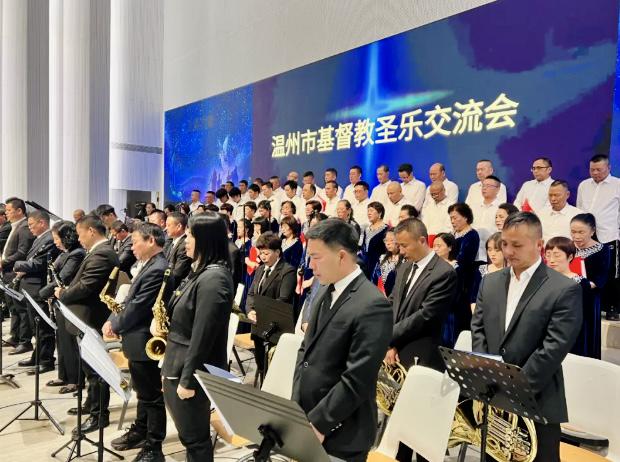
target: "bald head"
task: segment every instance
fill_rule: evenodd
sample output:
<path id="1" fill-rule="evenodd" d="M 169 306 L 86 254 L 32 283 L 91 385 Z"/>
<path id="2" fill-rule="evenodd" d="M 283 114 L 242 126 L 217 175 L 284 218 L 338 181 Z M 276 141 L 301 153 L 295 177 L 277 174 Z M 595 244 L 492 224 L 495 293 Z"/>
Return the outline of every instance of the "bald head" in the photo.
<path id="1" fill-rule="evenodd" d="M 395 204 L 399 202 L 402 198 L 403 197 L 401 184 L 397 182 L 392 182 L 388 185 L 387 190 L 387 195 L 391 202 Z"/>
<path id="2" fill-rule="evenodd" d="M 429 187 L 429 192 L 431 196 L 437 203 L 442 201 L 446 196 L 445 187 L 442 181 L 434 181 Z"/>
<path id="3" fill-rule="evenodd" d="M 443 164 L 439 163 L 433 163 L 429 169 L 429 177 L 432 182 L 445 180 L 446 177 L 445 172 L 445 168 Z"/>

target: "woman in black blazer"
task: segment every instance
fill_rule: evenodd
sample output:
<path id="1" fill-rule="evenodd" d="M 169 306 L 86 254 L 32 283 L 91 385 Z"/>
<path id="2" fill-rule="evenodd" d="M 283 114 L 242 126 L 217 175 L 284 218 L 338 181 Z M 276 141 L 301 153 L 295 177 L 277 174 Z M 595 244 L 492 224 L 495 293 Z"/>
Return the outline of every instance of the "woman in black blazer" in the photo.
<path id="1" fill-rule="evenodd" d="M 211 403 L 193 375 L 197 369 L 204 370 L 204 363 L 225 369 L 227 361 L 227 328 L 232 307 L 234 294 L 226 225 L 217 213 L 207 212 L 190 217 L 185 245 L 187 254 L 193 261 L 191 272 L 174 293 L 168 308 L 172 313 L 165 355 L 162 369 L 164 398 L 167 408 L 175 423 L 180 440 L 186 449 L 186 458 L 188 462 L 213 460 L 209 421 Z M 159 335 L 153 322 L 150 329 L 153 335 Z"/>

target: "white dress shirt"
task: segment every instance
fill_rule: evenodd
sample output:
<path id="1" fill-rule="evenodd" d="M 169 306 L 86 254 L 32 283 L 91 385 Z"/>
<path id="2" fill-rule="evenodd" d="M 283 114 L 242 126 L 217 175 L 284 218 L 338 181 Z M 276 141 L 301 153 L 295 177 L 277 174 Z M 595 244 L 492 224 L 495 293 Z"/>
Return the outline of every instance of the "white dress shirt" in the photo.
<path id="1" fill-rule="evenodd" d="M 268 198 L 263 199 L 267 201 L 270 203 L 271 207 L 271 213 L 272 217 L 279 221 L 280 217 L 281 210 L 281 203 L 279 199 L 274 195 L 273 195 L 269 198 Z"/>
<path id="2" fill-rule="evenodd" d="M 285 198 L 287 197 L 285 192 L 281 187 L 277 187 L 279 188 L 273 190 L 273 195 L 281 202 L 282 202 L 287 199 Z"/>
<path id="3" fill-rule="evenodd" d="M 442 232 L 452 232 L 452 227 L 448 211 L 449 206 L 453 204 L 448 197 L 447 197 L 438 203 L 433 199 L 431 198 L 425 201 L 422 209 L 421 218 L 427 229 L 428 235 L 435 235 Z"/>
<path id="4" fill-rule="evenodd" d="M 367 198 L 360 202 L 354 199 L 352 203 L 351 201 L 353 213 L 353 219 L 361 226 L 367 226 L 369 223 L 367 212 L 368 210 L 368 204 L 370 203 L 370 199 Z"/>
<path id="5" fill-rule="evenodd" d="M 389 198 L 385 205 L 385 211 L 384 222 L 388 224 L 389 226 L 394 227 L 399 223 L 399 216 L 401 209 L 402 205 L 411 205 L 410 201 L 405 197 L 403 196 L 397 203 L 393 203 Z"/>
<path id="6" fill-rule="evenodd" d="M 502 202 L 498 196 L 491 203 L 487 204 L 482 201 L 472 208 L 474 219 L 472 227 L 476 229 L 486 229 L 493 233 L 497 231 L 497 228 L 495 222 L 495 217 L 499 206 Z"/>
<path id="7" fill-rule="evenodd" d="M 590 178 L 581 182 L 578 188 L 577 201 L 576 205 L 580 209 L 593 214 L 596 220 L 596 231 L 599 242 L 606 243 L 619 239 L 620 215 L 620 179 L 609 174 L 605 179 L 598 183 Z"/>
<path id="8" fill-rule="evenodd" d="M 505 331 L 507 330 L 511 320 L 516 310 L 516 308 L 531 278 L 542 262 L 540 256 L 535 263 L 524 271 L 523 271 L 518 279 L 516 276 L 512 267 L 510 270 L 510 280 L 507 297 L 505 324 Z"/>
<path id="9" fill-rule="evenodd" d="M 15 230 L 19 224 L 23 221 L 27 219 L 26 217 L 23 218 L 15 222 L 11 222 L 11 230 L 7 238 L 4 249 L 3 248 L 2 260 L 4 260 L 8 257 L 7 252 L 7 247 L 6 245 L 10 240 Z"/>
<path id="10" fill-rule="evenodd" d="M 406 198 L 409 202 L 409 204 L 413 205 L 419 213 L 421 211 L 425 199 L 426 191 L 426 185 L 422 181 L 418 180 L 414 177 L 409 183 L 401 182 L 402 193 Z"/>
<path id="11" fill-rule="evenodd" d="M 550 205 L 545 207 L 539 212 L 537 214 L 542 224 L 543 238 L 545 242 L 554 237 L 564 237 L 571 238 L 570 229 L 570 223 L 573 217 L 578 214 L 583 213 L 582 210 L 567 203 L 563 209 L 559 211 L 555 211 Z"/>
<path id="12" fill-rule="evenodd" d="M 340 200 L 338 196 L 333 197 L 335 198 L 325 198 L 325 202 L 324 213 L 329 217 L 336 217 L 337 215 L 336 211 L 337 205 Z"/>
<path id="13" fill-rule="evenodd" d="M 348 200 L 352 205 L 355 200 L 354 189 L 355 185 L 353 184 L 349 184 L 345 189 L 342 198 Z"/>
<path id="14" fill-rule="evenodd" d="M 334 290 L 332 294 L 332 299 L 330 307 L 330 310 L 344 291 L 362 272 L 358 265 L 355 270 L 337 282 L 334 283 Z"/>
<path id="15" fill-rule="evenodd" d="M 516 197 L 514 204 L 521 211 L 526 200 L 533 211 L 536 212 L 541 210 L 549 204 L 548 197 L 548 191 L 551 184 L 554 180 L 550 177 L 541 182 L 534 180 L 527 181 L 523 184 Z"/>
<path id="16" fill-rule="evenodd" d="M 450 205 L 458 202 L 459 190 L 457 184 L 451 181 L 446 178 L 443 182 L 444 187 L 447 198 L 451 201 Z M 432 200 L 430 193 L 430 184 L 426 191 L 425 202 Z"/>
<path id="17" fill-rule="evenodd" d="M 417 262 L 414 262 L 418 267 L 414 274 L 410 275 L 407 282 L 407 296 L 409 294 L 415 284 L 415 283 L 422 273 L 425 268 L 430 262 L 435 255 L 434 251 L 430 251 L 429 254 Z"/>
<path id="18" fill-rule="evenodd" d="M 370 200 L 372 202 L 377 201 L 383 204 L 387 203 L 388 197 L 387 192 L 387 188 L 391 181 L 388 181 L 384 183 L 380 183 L 374 187 L 371 193 Z"/>
<path id="19" fill-rule="evenodd" d="M 473 184 L 469 187 L 468 193 L 465 201 L 473 210 L 476 206 L 484 201 L 482 194 L 482 182 L 480 181 Z M 502 183 L 501 183 L 499 192 L 497 197 L 498 197 L 501 203 L 507 203 L 507 195 L 506 186 Z"/>
<path id="20" fill-rule="evenodd" d="M 203 203 L 199 201 L 195 202 L 190 202 L 189 206 L 190 212 L 191 213 L 195 212 L 198 207 L 198 206 L 203 205 Z"/>

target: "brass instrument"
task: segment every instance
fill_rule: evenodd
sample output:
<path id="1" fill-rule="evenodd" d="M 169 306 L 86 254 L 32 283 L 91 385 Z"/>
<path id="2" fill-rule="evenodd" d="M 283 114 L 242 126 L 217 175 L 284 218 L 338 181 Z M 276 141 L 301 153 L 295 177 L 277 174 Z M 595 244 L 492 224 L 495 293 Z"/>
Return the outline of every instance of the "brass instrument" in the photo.
<path id="1" fill-rule="evenodd" d="M 376 392 L 376 401 L 379 408 L 385 415 L 390 416 L 407 374 L 407 370 L 399 362 L 389 366 L 384 360 L 379 370 Z"/>
<path id="2" fill-rule="evenodd" d="M 167 268 L 165 272 L 162 284 L 155 302 L 152 309 L 157 331 L 162 334 L 159 336 L 155 336 L 149 339 L 145 347 L 147 356 L 151 359 L 157 361 L 161 360 L 165 354 L 166 342 L 166 338 L 169 331 L 169 320 L 163 298 L 168 279 L 171 273 L 171 268 Z"/>
<path id="3" fill-rule="evenodd" d="M 113 296 L 107 294 L 111 284 L 115 282 L 118 276 L 119 272 L 119 267 L 114 267 L 110 274 L 107 282 L 104 287 L 100 293 L 100 300 L 105 303 L 109 310 L 118 315 L 123 310 L 124 306 L 116 301 Z"/>
<path id="4" fill-rule="evenodd" d="M 493 406 L 489 406 L 488 419 L 488 430 L 486 452 L 499 462 L 531 462 L 535 459 L 537 451 L 537 438 L 534 423 L 531 419 L 526 418 L 504 411 Z M 480 425 L 483 419 L 483 404 L 478 401 L 466 400 L 457 406 L 448 445 L 451 448 L 463 443 L 480 447 L 482 439 Z"/>

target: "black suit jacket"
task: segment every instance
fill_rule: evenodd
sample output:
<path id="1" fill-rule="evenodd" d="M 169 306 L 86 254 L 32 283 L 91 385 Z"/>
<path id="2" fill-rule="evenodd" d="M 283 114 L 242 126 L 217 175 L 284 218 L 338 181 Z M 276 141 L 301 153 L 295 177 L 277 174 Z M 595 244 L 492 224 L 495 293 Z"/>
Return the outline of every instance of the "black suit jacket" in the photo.
<path id="1" fill-rule="evenodd" d="M 0 228 L 0 254 L 1 254 L 6 244 L 9 235 L 11 230 L 11 225 L 9 221 L 5 221 L 5 222 Z"/>
<path id="2" fill-rule="evenodd" d="M 79 268 L 86 255 L 85 251 L 81 246 L 70 251 L 61 253 L 53 263 L 53 265 L 60 280 L 65 286 L 68 286 L 76 275 Z M 40 290 L 39 295 L 41 299 L 45 300 L 54 296 L 54 290 L 57 286 L 55 281 L 53 278 L 50 283 L 45 286 Z"/>
<path id="3" fill-rule="evenodd" d="M 5 279 L 7 281 L 13 278 L 13 267 L 15 262 L 26 259 L 27 254 L 35 239 L 34 235 L 30 231 L 27 224 L 27 219 L 24 219 L 17 227 L 6 243 L 5 247 L 6 251 L 6 259 L 2 259 L 2 269 L 4 273 L 9 273 Z"/>
<path id="4" fill-rule="evenodd" d="M 527 376 L 542 413 L 550 423 L 560 423 L 568 420 L 561 363 L 572 347 L 582 326 L 582 297 L 580 285 L 541 263 L 532 276 L 518 304 L 507 329 L 505 327 L 507 296 L 510 279 L 510 268 L 486 275 L 481 283 L 471 326 L 474 351 L 502 356 L 505 362 L 522 367 Z"/>
<path id="5" fill-rule="evenodd" d="M 231 271 L 224 265 L 210 265 L 200 273 L 191 275 L 182 284 L 172 297 L 169 307 L 172 312 L 170 329 L 162 371 L 162 377 L 177 377 L 183 387 L 194 389 L 199 387 L 193 376 L 197 369 L 204 370 L 204 363 L 223 368 L 227 368 L 227 349 L 228 327 L 234 297 Z"/>
<path id="6" fill-rule="evenodd" d="M 111 323 L 113 331 L 122 336 L 122 349 L 128 359 L 134 361 L 150 361 L 145 351 L 145 345 L 151 336 L 149 329 L 153 314 L 152 310 L 163 282 L 165 272 L 168 267 L 168 262 L 161 251 L 149 260 L 133 280 L 126 298 L 123 311 L 119 314 L 111 313 L 108 319 Z M 172 285 L 173 281 L 171 277 L 167 282 L 163 300 L 166 306 L 173 289 Z"/>
<path id="7" fill-rule="evenodd" d="M 132 250 L 132 239 L 129 235 L 125 240 L 121 242 L 117 254 L 119 259 L 120 265 L 120 270 L 128 274 L 129 277 L 131 277 L 130 269 L 136 261 L 136 258 Z"/>
<path id="8" fill-rule="evenodd" d="M 242 265 L 242 261 L 240 249 L 231 241 L 229 241 L 229 250 L 232 268 L 232 272 L 234 288 L 236 294 L 237 286 L 242 282 L 242 271 L 243 273 Z"/>
<path id="9" fill-rule="evenodd" d="M 405 288 L 406 279 L 410 272 L 412 266 L 411 262 L 403 263 L 398 270 L 394 288 L 390 296 L 393 308 L 394 322 L 392 339 L 390 345 L 398 350 L 401 363 L 407 368 L 414 364 L 416 356 L 420 365 L 442 371 L 445 367 L 437 346 L 441 344 L 443 323 L 452 306 L 457 294 L 457 275 L 452 266 L 435 254 L 426 266 L 421 271 L 414 285 L 401 304 L 401 296 Z"/>
<path id="10" fill-rule="evenodd" d="M 392 314 L 389 302 L 364 275 L 360 273 L 334 302 L 331 310 L 321 313 L 320 323 L 316 322 L 319 308 L 327 290 L 327 286 L 321 286 L 313 302 L 312 314 L 304 340 L 298 354 L 293 386 L 292 400 L 296 401 L 307 414 L 311 423 L 326 436 L 323 445 L 328 453 L 335 456 L 351 453 L 368 451 L 374 442 L 377 426 L 376 387 L 378 371 L 389 344 L 392 330 Z"/>
<path id="11" fill-rule="evenodd" d="M 48 251 L 54 259 L 59 253 L 58 249 L 54 244 L 52 234 L 48 231 L 36 238 L 33 243 L 27 255 L 25 260 L 15 262 L 13 269 L 14 272 L 21 272 L 26 273 L 21 278 L 20 287 L 26 290 L 34 299 L 39 299 L 39 292 L 45 283 L 47 274 L 47 267 Z"/>
<path id="12" fill-rule="evenodd" d="M 175 245 L 170 244 L 168 248 L 164 252 L 172 269 L 172 273 L 174 280 L 174 288 L 176 288 L 187 276 L 190 273 L 192 260 L 186 255 L 185 244 L 186 237 L 184 234 Z"/>
<path id="13" fill-rule="evenodd" d="M 254 296 L 258 294 L 287 303 L 292 304 L 294 299 L 296 282 L 296 274 L 295 269 L 281 258 L 277 263 L 267 279 L 263 283 L 260 292 L 257 290 L 265 270 L 265 264 L 260 265 L 256 270 L 254 278 L 248 292 L 246 303 L 246 311 L 254 310 Z"/>
<path id="14" fill-rule="evenodd" d="M 119 266 L 119 260 L 113 248 L 107 242 L 97 245 L 95 249 L 88 253 L 82 262 L 78 271 L 71 283 L 65 290 L 61 292 L 60 301 L 89 326 L 99 331 L 109 316 L 110 312 L 105 304 L 100 300 L 99 295 L 107 282 L 113 268 Z M 71 324 L 67 322 L 67 330 L 74 335 L 78 333 L 77 329 Z M 109 289 L 115 289 L 115 285 Z"/>

